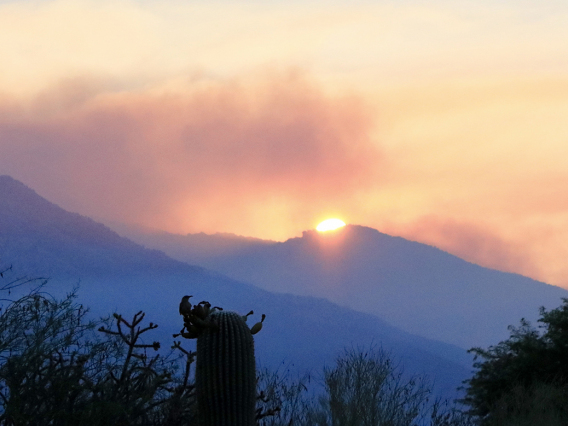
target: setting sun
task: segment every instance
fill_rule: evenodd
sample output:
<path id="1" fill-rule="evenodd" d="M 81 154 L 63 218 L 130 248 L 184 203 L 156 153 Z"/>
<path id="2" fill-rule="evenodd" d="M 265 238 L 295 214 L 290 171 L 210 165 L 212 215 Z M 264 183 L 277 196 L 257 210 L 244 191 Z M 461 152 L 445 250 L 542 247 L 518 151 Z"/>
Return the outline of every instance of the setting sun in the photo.
<path id="1" fill-rule="evenodd" d="M 319 224 L 316 228 L 317 231 L 322 232 L 333 230 L 337 229 L 346 225 L 344 222 L 339 219 L 327 219 Z"/>

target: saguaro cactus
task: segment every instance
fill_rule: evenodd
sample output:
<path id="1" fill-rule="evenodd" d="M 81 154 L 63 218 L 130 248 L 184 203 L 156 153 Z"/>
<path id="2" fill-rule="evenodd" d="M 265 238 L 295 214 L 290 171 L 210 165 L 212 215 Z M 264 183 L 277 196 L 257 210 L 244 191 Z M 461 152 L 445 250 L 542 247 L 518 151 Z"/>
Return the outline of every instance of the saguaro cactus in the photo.
<path id="1" fill-rule="evenodd" d="M 253 334 L 260 330 L 265 317 L 250 330 L 246 323 L 246 319 L 252 312 L 245 316 L 215 308 L 211 309 L 207 301 L 188 308 L 189 297 L 185 296 L 180 305 L 180 314 L 184 316 L 184 327 L 180 334 L 187 338 L 197 338 L 196 381 L 196 394 L 197 398 L 199 426 L 254 426 L 256 418 L 255 406 L 256 400 L 256 376 Z"/>
<path id="2" fill-rule="evenodd" d="M 196 390 L 198 409 L 198 415 L 203 425 L 230 426 L 251 426 L 255 424 L 256 380 L 256 376 L 253 338 L 249 328 L 241 316 L 237 313 L 220 311 L 213 313 L 209 317 L 212 322 L 218 325 L 218 329 L 211 328 L 204 331 L 197 340 Z"/>

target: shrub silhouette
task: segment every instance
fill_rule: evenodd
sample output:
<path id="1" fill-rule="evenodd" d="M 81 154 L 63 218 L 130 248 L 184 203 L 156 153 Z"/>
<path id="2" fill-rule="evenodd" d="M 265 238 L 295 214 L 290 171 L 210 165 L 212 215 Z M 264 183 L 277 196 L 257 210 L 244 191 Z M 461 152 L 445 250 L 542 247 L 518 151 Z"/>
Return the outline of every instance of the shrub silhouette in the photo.
<path id="1" fill-rule="evenodd" d="M 325 394 L 319 398 L 319 404 L 312 407 L 306 423 L 319 426 L 377 426 L 381 425 L 398 426 L 415 426 L 428 424 L 432 426 L 464 426 L 472 424 L 466 415 L 450 407 L 446 408 L 447 403 L 436 399 L 432 400 L 432 391 L 430 385 L 424 376 L 417 375 L 409 377 L 405 376 L 402 370 L 387 353 L 380 349 L 372 347 L 367 350 L 346 349 L 336 360 L 335 365 L 325 368 L 323 377 L 325 388 Z"/>
<path id="2" fill-rule="evenodd" d="M 87 320 L 87 309 L 77 302 L 76 289 L 60 301 L 46 294 L 43 282 L 28 294 L 13 301 L 6 301 L 0 312 L 0 425 L 182 425 L 199 424 L 196 386 L 193 379 L 196 353 L 184 349 L 179 341 L 175 341 L 170 352 L 163 353 L 158 342 L 146 344 L 140 341 L 158 325 L 145 321 L 144 312 L 138 312 L 129 320 L 118 314 L 99 321 Z M 225 370 L 236 386 L 233 390 L 239 392 L 244 383 L 248 383 L 249 417 L 245 422 L 265 426 L 324 426 L 402 425 L 460 426 L 469 424 L 451 408 L 445 409 L 439 402 L 429 403 L 430 391 L 427 381 L 418 376 L 405 380 L 392 360 L 383 352 L 346 350 L 336 361 L 336 365 L 323 370 L 324 395 L 308 394 L 309 376 L 294 381 L 266 369 L 254 373 L 254 358 L 249 355 L 244 364 L 249 365 L 248 380 L 234 371 Z M 213 332 L 226 320 L 231 334 L 237 329 L 252 341 L 251 332 L 262 328 L 262 321 L 248 329 L 240 315 L 222 311 L 212 312 L 214 328 L 205 327 L 200 335 L 205 338 L 197 359 L 208 363 L 214 350 L 213 358 L 233 347 L 231 342 L 224 350 L 216 340 L 224 334 Z M 219 373 L 204 366 L 201 382 Z M 4 288 L 13 289 L 17 285 L 35 281 L 22 279 L 9 282 Z M 194 329 L 184 327 L 183 333 L 194 333 Z"/>
<path id="3" fill-rule="evenodd" d="M 139 311 L 130 322 L 117 315 L 100 323 L 86 320 L 87 309 L 76 302 L 75 291 L 61 301 L 50 297 L 39 289 L 9 304 L 0 315 L 0 424 L 66 425 L 70 424 L 93 425 L 135 425 L 154 424 L 165 416 L 160 407 L 170 402 L 176 359 L 157 355 L 147 355 L 148 350 L 154 351 L 159 348 L 158 342 L 148 345 L 142 344 L 138 341 L 142 334 L 157 327 L 151 323 L 145 327 L 139 327 L 145 315 Z"/>
<path id="4" fill-rule="evenodd" d="M 473 348 L 469 351 L 475 354 L 474 366 L 477 370 L 472 378 L 467 381 L 467 394 L 464 402 L 470 406 L 470 413 L 480 417 L 484 425 L 526 424 L 526 419 L 536 419 L 545 406 L 550 424 L 541 417 L 538 425 L 568 424 L 568 347 L 568 299 L 563 299 L 563 305 L 550 311 L 540 308 L 540 331 L 522 318 L 520 327 L 509 327 L 511 333 L 509 339 L 487 349 Z M 533 402 L 538 399 L 538 406 Z"/>

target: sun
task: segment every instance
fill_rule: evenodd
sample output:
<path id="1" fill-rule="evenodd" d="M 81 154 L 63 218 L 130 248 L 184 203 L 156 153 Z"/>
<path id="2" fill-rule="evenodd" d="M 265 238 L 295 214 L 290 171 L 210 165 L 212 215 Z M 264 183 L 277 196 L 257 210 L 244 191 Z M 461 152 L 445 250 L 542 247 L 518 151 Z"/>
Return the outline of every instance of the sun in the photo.
<path id="1" fill-rule="evenodd" d="M 334 218 L 330 219 L 325 220 L 319 224 L 315 229 L 319 232 L 324 232 L 337 229 L 346 226 L 346 225 L 342 220 Z"/>

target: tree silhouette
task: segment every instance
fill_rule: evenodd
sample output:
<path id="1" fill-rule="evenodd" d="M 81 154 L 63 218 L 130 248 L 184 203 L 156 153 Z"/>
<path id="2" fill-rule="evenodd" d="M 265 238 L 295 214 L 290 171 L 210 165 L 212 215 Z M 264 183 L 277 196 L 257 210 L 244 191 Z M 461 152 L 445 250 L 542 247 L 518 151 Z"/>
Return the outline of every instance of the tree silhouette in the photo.
<path id="1" fill-rule="evenodd" d="M 568 423 L 568 339 L 568 299 L 563 299 L 563 305 L 550 311 L 540 307 L 539 329 L 535 328 L 527 321 L 522 318 L 519 327 L 509 326 L 510 335 L 508 339 L 486 349 L 476 347 L 469 350 L 475 354 L 474 366 L 477 370 L 473 377 L 467 381 L 467 394 L 464 402 L 470 406 L 470 412 L 480 417 L 484 425 L 505 424 L 507 418 L 527 418 L 534 415 L 534 405 L 527 402 L 537 397 L 542 400 L 540 406 L 544 407 L 544 399 L 548 410 L 554 410 L 554 416 L 560 418 L 564 425 Z"/>
<path id="2" fill-rule="evenodd" d="M 153 323 L 141 328 L 144 313 L 138 312 L 130 323 L 117 314 L 101 323 L 86 319 L 87 310 L 76 302 L 76 295 L 74 291 L 62 300 L 57 300 L 39 291 L 33 292 L 9 304 L 0 316 L 0 404 L 2 408 L 0 418 L 2 424 L 66 425 L 71 424 L 94 425 L 133 425 L 154 424 L 165 415 L 160 407 L 170 402 L 170 396 L 176 392 L 173 379 L 176 359 L 156 354 L 148 355 L 147 350 L 154 352 L 160 344 L 140 344 L 140 335 L 155 328 Z"/>

